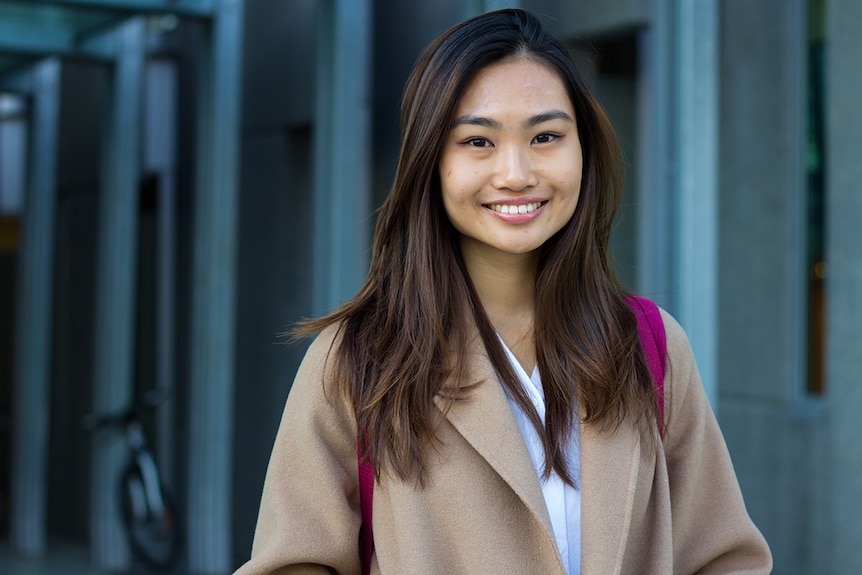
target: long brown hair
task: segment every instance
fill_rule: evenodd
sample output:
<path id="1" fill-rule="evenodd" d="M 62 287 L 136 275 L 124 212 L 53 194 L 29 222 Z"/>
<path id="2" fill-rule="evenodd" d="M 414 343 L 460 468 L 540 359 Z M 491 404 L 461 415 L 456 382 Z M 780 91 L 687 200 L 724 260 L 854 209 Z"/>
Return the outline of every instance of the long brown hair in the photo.
<path id="1" fill-rule="evenodd" d="M 506 9 L 477 16 L 444 32 L 422 52 L 407 83 L 401 107 L 401 150 L 393 186 L 381 208 L 375 230 L 370 271 L 363 287 L 352 299 L 326 317 L 300 323 L 293 334 L 308 335 L 337 324 L 340 336 L 331 352 L 333 381 L 339 390 L 348 394 L 356 410 L 358 429 L 367 435 L 365 456 L 373 461 L 378 479 L 385 470 L 402 479 L 423 479 L 424 450 L 434 443 L 435 430 L 444 416 L 434 403 L 435 397 L 450 402 L 468 399 L 470 388 L 483 382 L 467 381 L 465 350 L 470 331 L 475 323 L 489 357 L 504 383 L 535 426 L 545 450 L 545 475 L 554 470 L 566 481 L 574 485 L 565 447 L 576 423 L 578 403 L 583 407 L 584 423 L 610 430 L 629 417 L 647 434 L 656 421 L 655 397 L 650 375 L 640 350 L 635 319 L 608 261 L 608 239 L 622 191 L 621 156 L 612 127 L 561 44 L 547 33 L 535 17 L 521 10 Z M 584 160 L 580 198 L 572 220 L 542 247 L 535 292 L 535 347 L 546 403 L 545 426 L 521 386 L 472 285 L 458 248 L 458 235 L 448 220 L 442 204 L 437 162 L 460 95 L 477 72 L 488 64 L 516 56 L 532 58 L 559 74 L 573 103 Z"/>

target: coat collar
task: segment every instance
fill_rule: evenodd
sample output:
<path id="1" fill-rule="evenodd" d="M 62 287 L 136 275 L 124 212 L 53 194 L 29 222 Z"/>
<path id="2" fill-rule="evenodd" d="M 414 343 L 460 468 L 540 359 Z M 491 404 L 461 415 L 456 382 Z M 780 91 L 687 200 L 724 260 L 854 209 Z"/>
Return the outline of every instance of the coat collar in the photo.
<path id="1" fill-rule="evenodd" d="M 631 426 L 623 424 L 616 432 L 603 432 L 592 426 L 580 426 L 581 476 L 581 523 L 582 573 L 617 574 L 621 572 L 628 530 L 630 524 L 640 456 L 640 443 L 637 433 Z M 483 382 L 472 391 L 467 399 L 454 402 L 445 417 L 464 438 L 489 464 L 511 488 L 544 526 L 553 540 L 553 529 L 538 478 L 504 390 L 485 350 L 478 332 L 474 331 L 469 339 L 466 377 L 468 382 Z"/>
<path id="2" fill-rule="evenodd" d="M 468 383 L 482 382 L 469 392 L 468 398 L 453 402 L 449 408 L 446 418 L 464 438 L 489 464 L 514 491 L 550 533 L 554 533 L 539 481 L 519 428 L 509 405 L 506 394 L 477 331 L 470 333 L 466 352 L 468 360 L 464 376 Z M 438 398 L 437 403 L 442 409 L 442 402 Z"/>

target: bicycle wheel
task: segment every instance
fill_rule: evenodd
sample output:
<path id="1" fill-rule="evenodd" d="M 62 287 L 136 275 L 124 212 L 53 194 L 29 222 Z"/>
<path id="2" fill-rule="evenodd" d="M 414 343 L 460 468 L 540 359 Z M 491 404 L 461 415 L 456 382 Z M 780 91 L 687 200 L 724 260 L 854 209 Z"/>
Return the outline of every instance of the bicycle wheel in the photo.
<path id="1" fill-rule="evenodd" d="M 173 566 L 176 561 L 180 547 L 180 531 L 173 501 L 159 481 L 158 487 L 162 505 L 153 505 L 151 494 L 147 493 L 140 469 L 132 464 L 122 476 L 121 491 L 121 505 L 125 527 L 130 546 L 135 556 L 144 566 L 154 571 L 164 571 Z"/>

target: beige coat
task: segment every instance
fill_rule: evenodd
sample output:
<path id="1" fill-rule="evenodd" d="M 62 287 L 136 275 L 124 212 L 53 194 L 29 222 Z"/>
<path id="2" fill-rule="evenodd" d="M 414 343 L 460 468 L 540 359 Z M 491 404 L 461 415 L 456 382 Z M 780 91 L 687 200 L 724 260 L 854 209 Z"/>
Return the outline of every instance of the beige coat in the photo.
<path id="1" fill-rule="evenodd" d="M 587 425 L 581 428 L 582 571 L 583 575 L 724 573 L 750 574 L 771 572 L 771 556 L 765 541 L 748 516 L 723 438 L 706 399 L 685 333 L 669 315 L 663 314 L 668 340 L 668 373 L 665 384 L 665 432 L 657 450 L 646 449 L 632 426 L 626 424 L 615 433 L 602 433 Z M 439 431 L 444 446 L 430 454 L 428 483 L 425 489 L 388 478 L 375 487 L 373 517 L 375 553 L 371 572 L 389 575 L 489 575 L 564 574 L 539 481 L 504 392 L 478 338 L 471 351 L 473 375 L 486 381 L 469 401 L 456 403 Z M 356 425 L 350 404 L 342 398 L 324 394 L 324 363 L 335 330 L 327 330 L 311 346 L 299 370 L 284 411 L 265 482 L 251 560 L 237 571 L 237 575 L 313 573 L 359 574 L 358 533 L 361 521 L 358 502 Z"/>

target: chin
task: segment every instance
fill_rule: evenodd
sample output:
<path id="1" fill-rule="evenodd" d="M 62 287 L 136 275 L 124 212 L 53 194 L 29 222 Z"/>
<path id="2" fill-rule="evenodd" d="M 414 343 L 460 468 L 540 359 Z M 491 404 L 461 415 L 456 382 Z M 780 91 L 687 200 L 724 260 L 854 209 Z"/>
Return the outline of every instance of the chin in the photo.
<path id="1" fill-rule="evenodd" d="M 531 243 L 530 245 L 508 246 L 499 247 L 500 251 L 514 255 L 525 255 L 530 254 L 536 252 L 541 248 L 542 244 L 535 245 Z"/>

